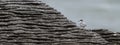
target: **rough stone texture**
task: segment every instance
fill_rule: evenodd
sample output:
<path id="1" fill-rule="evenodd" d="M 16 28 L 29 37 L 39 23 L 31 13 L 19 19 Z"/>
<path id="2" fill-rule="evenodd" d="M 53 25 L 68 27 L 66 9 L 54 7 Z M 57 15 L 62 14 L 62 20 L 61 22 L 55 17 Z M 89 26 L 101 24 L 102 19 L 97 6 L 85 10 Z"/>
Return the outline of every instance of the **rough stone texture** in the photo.
<path id="1" fill-rule="evenodd" d="M 106 29 L 96 29 L 94 30 L 90 30 L 97 33 L 101 35 L 102 37 L 103 38 L 110 43 L 106 44 L 107 45 L 120 45 L 120 33 L 119 32 L 115 33 Z"/>
<path id="2" fill-rule="evenodd" d="M 100 36 L 100 35 L 95 32 L 83 30 L 81 30 L 77 27 L 75 23 L 69 20 L 65 17 L 62 14 L 51 7 L 50 7 L 44 3 L 40 2 L 42 1 L 34 0 L 0 0 L 0 45 L 103 45 L 107 43 L 107 41 Z"/>

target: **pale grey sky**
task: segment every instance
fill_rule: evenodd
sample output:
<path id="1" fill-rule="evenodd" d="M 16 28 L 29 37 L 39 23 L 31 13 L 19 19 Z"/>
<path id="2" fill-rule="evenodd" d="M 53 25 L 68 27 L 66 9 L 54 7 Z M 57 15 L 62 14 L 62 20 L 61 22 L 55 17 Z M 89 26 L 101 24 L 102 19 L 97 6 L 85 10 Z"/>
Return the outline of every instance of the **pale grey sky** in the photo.
<path id="1" fill-rule="evenodd" d="M 103 28 L 111 30 L 111 31 L 120 32 L 120 27 L 119 29 L 120 25 L 120 19 L 119 21 L 120 17 L 120 0 L 41 0 L 44 2 L 48 5 L 49 5 L 54 8 L 56 9 L 67 17 L 68 17 L 68 19 L 72 20 L 72 21 L 77 23 L 78 25 L 78 20 L 83 19 L 85 20 L 88 26 L 86 27 L 89 29 L 98 29 Z"/>

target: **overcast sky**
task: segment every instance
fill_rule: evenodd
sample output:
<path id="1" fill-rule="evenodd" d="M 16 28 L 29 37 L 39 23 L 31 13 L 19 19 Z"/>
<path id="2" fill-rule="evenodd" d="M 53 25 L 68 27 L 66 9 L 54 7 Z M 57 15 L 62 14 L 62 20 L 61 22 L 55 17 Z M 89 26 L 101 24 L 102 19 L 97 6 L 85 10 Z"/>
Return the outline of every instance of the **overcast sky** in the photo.
<path id="1" fill-rule="evenodd" d="M 99 28 L 108 29 L 112 31 L 119 32 L 120 32 L 120 27 L 119 29 L 120 25 L 120 19 L 119 21 L 120 17 L 120 0 L 41 0 L 44 2 L 48 5 L 49 5 L 54 8 L 56 9 L 63 14 L 69 19 L 72 20 L 72 21 L 77 23 L 78 25 L 78 20 L 83 19 L 85 20 L 88 26 L 86 27 L 89 29 L 101 29 Z"/>

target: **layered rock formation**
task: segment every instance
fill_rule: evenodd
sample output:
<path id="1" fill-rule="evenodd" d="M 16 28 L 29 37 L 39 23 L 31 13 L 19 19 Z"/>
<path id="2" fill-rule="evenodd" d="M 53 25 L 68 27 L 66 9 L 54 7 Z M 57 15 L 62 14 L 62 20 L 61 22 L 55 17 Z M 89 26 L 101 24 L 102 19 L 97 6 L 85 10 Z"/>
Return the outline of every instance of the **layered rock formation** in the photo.
<path id="1" fill-rule="evenodd" d="M 51 7 L 40 1 L 36 0 L 0 0 L 0 45 L 104 45 L 108 43 L 108 41 L 107 41 L 101 37 L 98 33 L 90 31 L 82 30 L 81 30 L 77 27 L 75 23 L 69 20 L 65 17 L 62 14 Z"/>
<path id="2" fill-rule="evenodd" d="M 97 33 L 101 35 L 103 39 L 104 38 L 106 41 L 110 42 L 105 45 L 120 45 L 120 33 L 118 32 L 115 33 L 115 32 L 110 31 L 106 29 L 96 29 L 94 30 L 90 30 Z"/>

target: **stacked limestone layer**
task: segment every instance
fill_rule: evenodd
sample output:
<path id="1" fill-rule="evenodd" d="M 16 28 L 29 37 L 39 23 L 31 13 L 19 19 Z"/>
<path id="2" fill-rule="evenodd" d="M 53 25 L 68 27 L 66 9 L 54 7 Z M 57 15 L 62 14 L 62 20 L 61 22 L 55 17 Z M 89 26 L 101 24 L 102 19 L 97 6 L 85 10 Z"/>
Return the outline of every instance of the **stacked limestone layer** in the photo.
<path id="1" fill-rule="evenodd" d="M 102 37 L 103 38 L 110 43 L 106 44 L 107 45 L 120 45 L 120 33 L 118 31 L 117 33 L 110 31 L 106 29 L 94 29 L 96 30 L 92 30 L 92 31 L 97 33 L 101 35 Z"/>
<path id="2" fill-rule="evenodd" d="M 59 12 L 45 4 L 40 1 L 36 0 L 0 0 L 0 45 L 102 45 L 108 42 L 106 41 L 102 38 L 101 37 L 100 35 L 94 32 L 81 30 L 78 28 L 74 22 L 70 21 Z"/>

